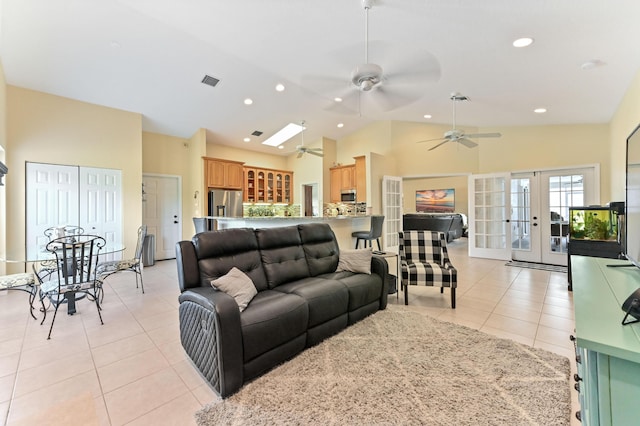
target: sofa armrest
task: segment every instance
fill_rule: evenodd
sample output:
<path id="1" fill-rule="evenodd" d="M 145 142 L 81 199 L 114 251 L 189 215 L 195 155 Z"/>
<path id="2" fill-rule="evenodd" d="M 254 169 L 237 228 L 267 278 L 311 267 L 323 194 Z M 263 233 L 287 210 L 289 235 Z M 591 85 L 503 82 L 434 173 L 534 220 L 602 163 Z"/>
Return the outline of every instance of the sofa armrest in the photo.
<path id="1" fill-rule="evenodd" d="M 243 385 L 243 354 L 242 335 L 238 305 L 232 297 L 211 287 L 198 287 L 183 292 L 179 297 L 180 306 L 179 310 L 181 342 L 185 350 L 203 375 L 211 384 L 216 392 L 224 398 L 236 392 Z"/>
<path id="2" fill-rule="evenodd" d="M 380 310 L 385 309 L 387 305 L 388 293 L 388 286 L 389 284 L 387 279 L 388 271 L 388 265 L 385 259 L 381 257 L 373 256 L 372 255 L 371 272 L 373 274 L 379 275 L 382 279 L 383 284 L 382 289 L 382 294 L 380 300 Z"/>

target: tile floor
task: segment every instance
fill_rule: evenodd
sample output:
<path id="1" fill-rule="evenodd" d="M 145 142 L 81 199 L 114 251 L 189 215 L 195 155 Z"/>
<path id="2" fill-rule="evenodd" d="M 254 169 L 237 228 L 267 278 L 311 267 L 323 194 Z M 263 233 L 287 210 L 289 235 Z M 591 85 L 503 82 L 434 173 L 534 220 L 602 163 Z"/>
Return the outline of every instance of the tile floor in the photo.
<path id="1" fill-rule="evenodd" d="M 135 288 L 135 275 L 128 273 L 116 274 L 108 279 L 103 310 L 104 325 L 100 325 L 94 305 L 86 301 L 78 302 L 78 312 L 75 316 L 58 315 L 51 340 L 46 340 L 51 315 L 42 326 L 28 315 L 26 294 L 19 292 L 0 292 L 0 424 L 17 425 L 194 425 L 193 412 L 217 397 L 191 365 L 180 345 L 177 309 L 178 290 L 175 261 L 160 261 L 144 270 L 146 294 Z M 409 291 L 410 307 L 441 319 L 465 325 L 488 333 L 552 351 L 573 359 L 572 345 L 568 338 L 574 327 L 572 296 L 567 290 L 566 274 L 507 267 L 504 261 L 468 258 L 465 238 L 449 244 L 450 256 L 459 273 L 457 309 L 449 309 L 449 292 L 442 295 L 435 288 L 411 287 Z M 389 296 L 390 303 L 403 303 L 403 294 Z M 573 412 L 577 409 L 577 393 L 572 390 Z M 572 424 L 579 424 L 572 415 Z"/>

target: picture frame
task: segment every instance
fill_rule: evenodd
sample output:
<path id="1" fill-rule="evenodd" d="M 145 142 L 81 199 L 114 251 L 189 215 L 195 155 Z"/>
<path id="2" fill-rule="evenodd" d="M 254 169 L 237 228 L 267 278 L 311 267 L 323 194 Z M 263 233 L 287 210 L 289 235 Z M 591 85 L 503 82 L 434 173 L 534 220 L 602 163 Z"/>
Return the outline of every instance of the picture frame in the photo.
<path id="1" fill-rule="evenodd" d="M 453 213 L 455 210 L 455 189 L 451 188 L 446 189 L 438 189 L 416 190 L 416 212 L 435 213 Z"/>

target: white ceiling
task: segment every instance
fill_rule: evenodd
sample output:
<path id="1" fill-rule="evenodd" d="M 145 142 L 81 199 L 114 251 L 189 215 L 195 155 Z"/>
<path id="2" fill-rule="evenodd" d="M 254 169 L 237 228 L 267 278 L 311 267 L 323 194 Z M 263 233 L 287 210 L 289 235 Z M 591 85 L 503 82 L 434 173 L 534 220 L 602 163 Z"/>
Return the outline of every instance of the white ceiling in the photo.
<path id="1" fill-rule="evenodd" d="M 288 142 L 284 151 L 259 144 L 286 123 L 306 121 L 305 142 L 324 136 L 338 140 L 374 120 L 397 120 L 451 124 L 450 92 L 459 91 L 472 101 L 457 106 L 457 124 L 484 127 L 608 122 L 640 67 L 640 0 L 374 0 L 369 15 L 369 61 L 381 65 L 387 75 L 383 90 L 402 90 L 410 104 L 385 112 L 380 109 L 376 91 L 361 94 L 361 113 L 344 114 L 332 108 L 334 96 L 349 94 L 356 110 L 357 92 L 349 86 L 351 71 L 364 60 L 365 13 L 360 0 L 1 0 L 0 57 L 8 84 L 143 114 L 143 130 L 188 138 L 199 128 L 207 128 L 210 141 L 277 154 L 291 151 L 299 142 L 299 136 Z M 532 36 L 536 41 L 528 48 L 515 49 L 510 43 L 521 36 Z M 205 73 L 221 80 L 215 89 L 201 83 Z M 580 66 L 588 60 L 600 60 L 604 65 L 585 70 Z M 265 133 L 246 144 L 243 139 L 256 129 Z M 533 114 L 533 108 L 547 107 L 547 114 Z M 286 85 L 284 93 L 273 90 L 277 82 Z M 247 96 L 255 101 L 250 107 L 242 103 Z M 432 114 L 432 120 L 424 120 L 423 114 Z M 410 73 L 423 72 L 418 78 Z"/>

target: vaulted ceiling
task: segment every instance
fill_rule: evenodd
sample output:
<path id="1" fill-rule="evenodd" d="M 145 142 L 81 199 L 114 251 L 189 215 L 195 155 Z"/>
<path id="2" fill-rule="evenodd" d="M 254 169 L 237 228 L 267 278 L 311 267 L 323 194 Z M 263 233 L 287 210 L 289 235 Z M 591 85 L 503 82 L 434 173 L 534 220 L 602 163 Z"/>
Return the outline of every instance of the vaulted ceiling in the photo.
<path id="1" fill-rule="evenodd" d="M 457 106 L 457 121 L 460 125 L 488 127 L 608 122 L 640 66 L 640 1 L 628 0 L 372 0 L 368 15 L 369 62 L 382 66 L 385 80 L 370 92 L 359 92 L 351 83 L 352 70 L 365 61 L 365 10 L 361 0 L 51 0 L 0 0 L 0 57 L 8 84 L 143 114 L 143 130 L 189 138 L 199 128 L 206 128 L 214 142 L 278 155 L 288 152 L 300 142 L 296 137 L 282 151 L 260 143 L 287 123 L 306 121 L 305 141 L 325 136 L 336 140 L 375 120 L 398 120 L 445 124 L 452 121 L 450 94 L 459 91 L 471 100 Z M 531 36 L 533 45 L 523 48 L 512 47 L 513 40 Z M 215 88 L 201 83 L 206 74 L 219 80 Z M 547 108 L 544 114 L 533 113 L 534 108 Z M 256 130 L 263 132 L 262 137 L 250 136 Z M 276 84 L 283 84 L 284 91 L 275 91 Z M 339 96 L 345 100 L 338 105 L 333 98 Z M 254 101 L 250 106 L 243 103 L 248 97 Z"/>

